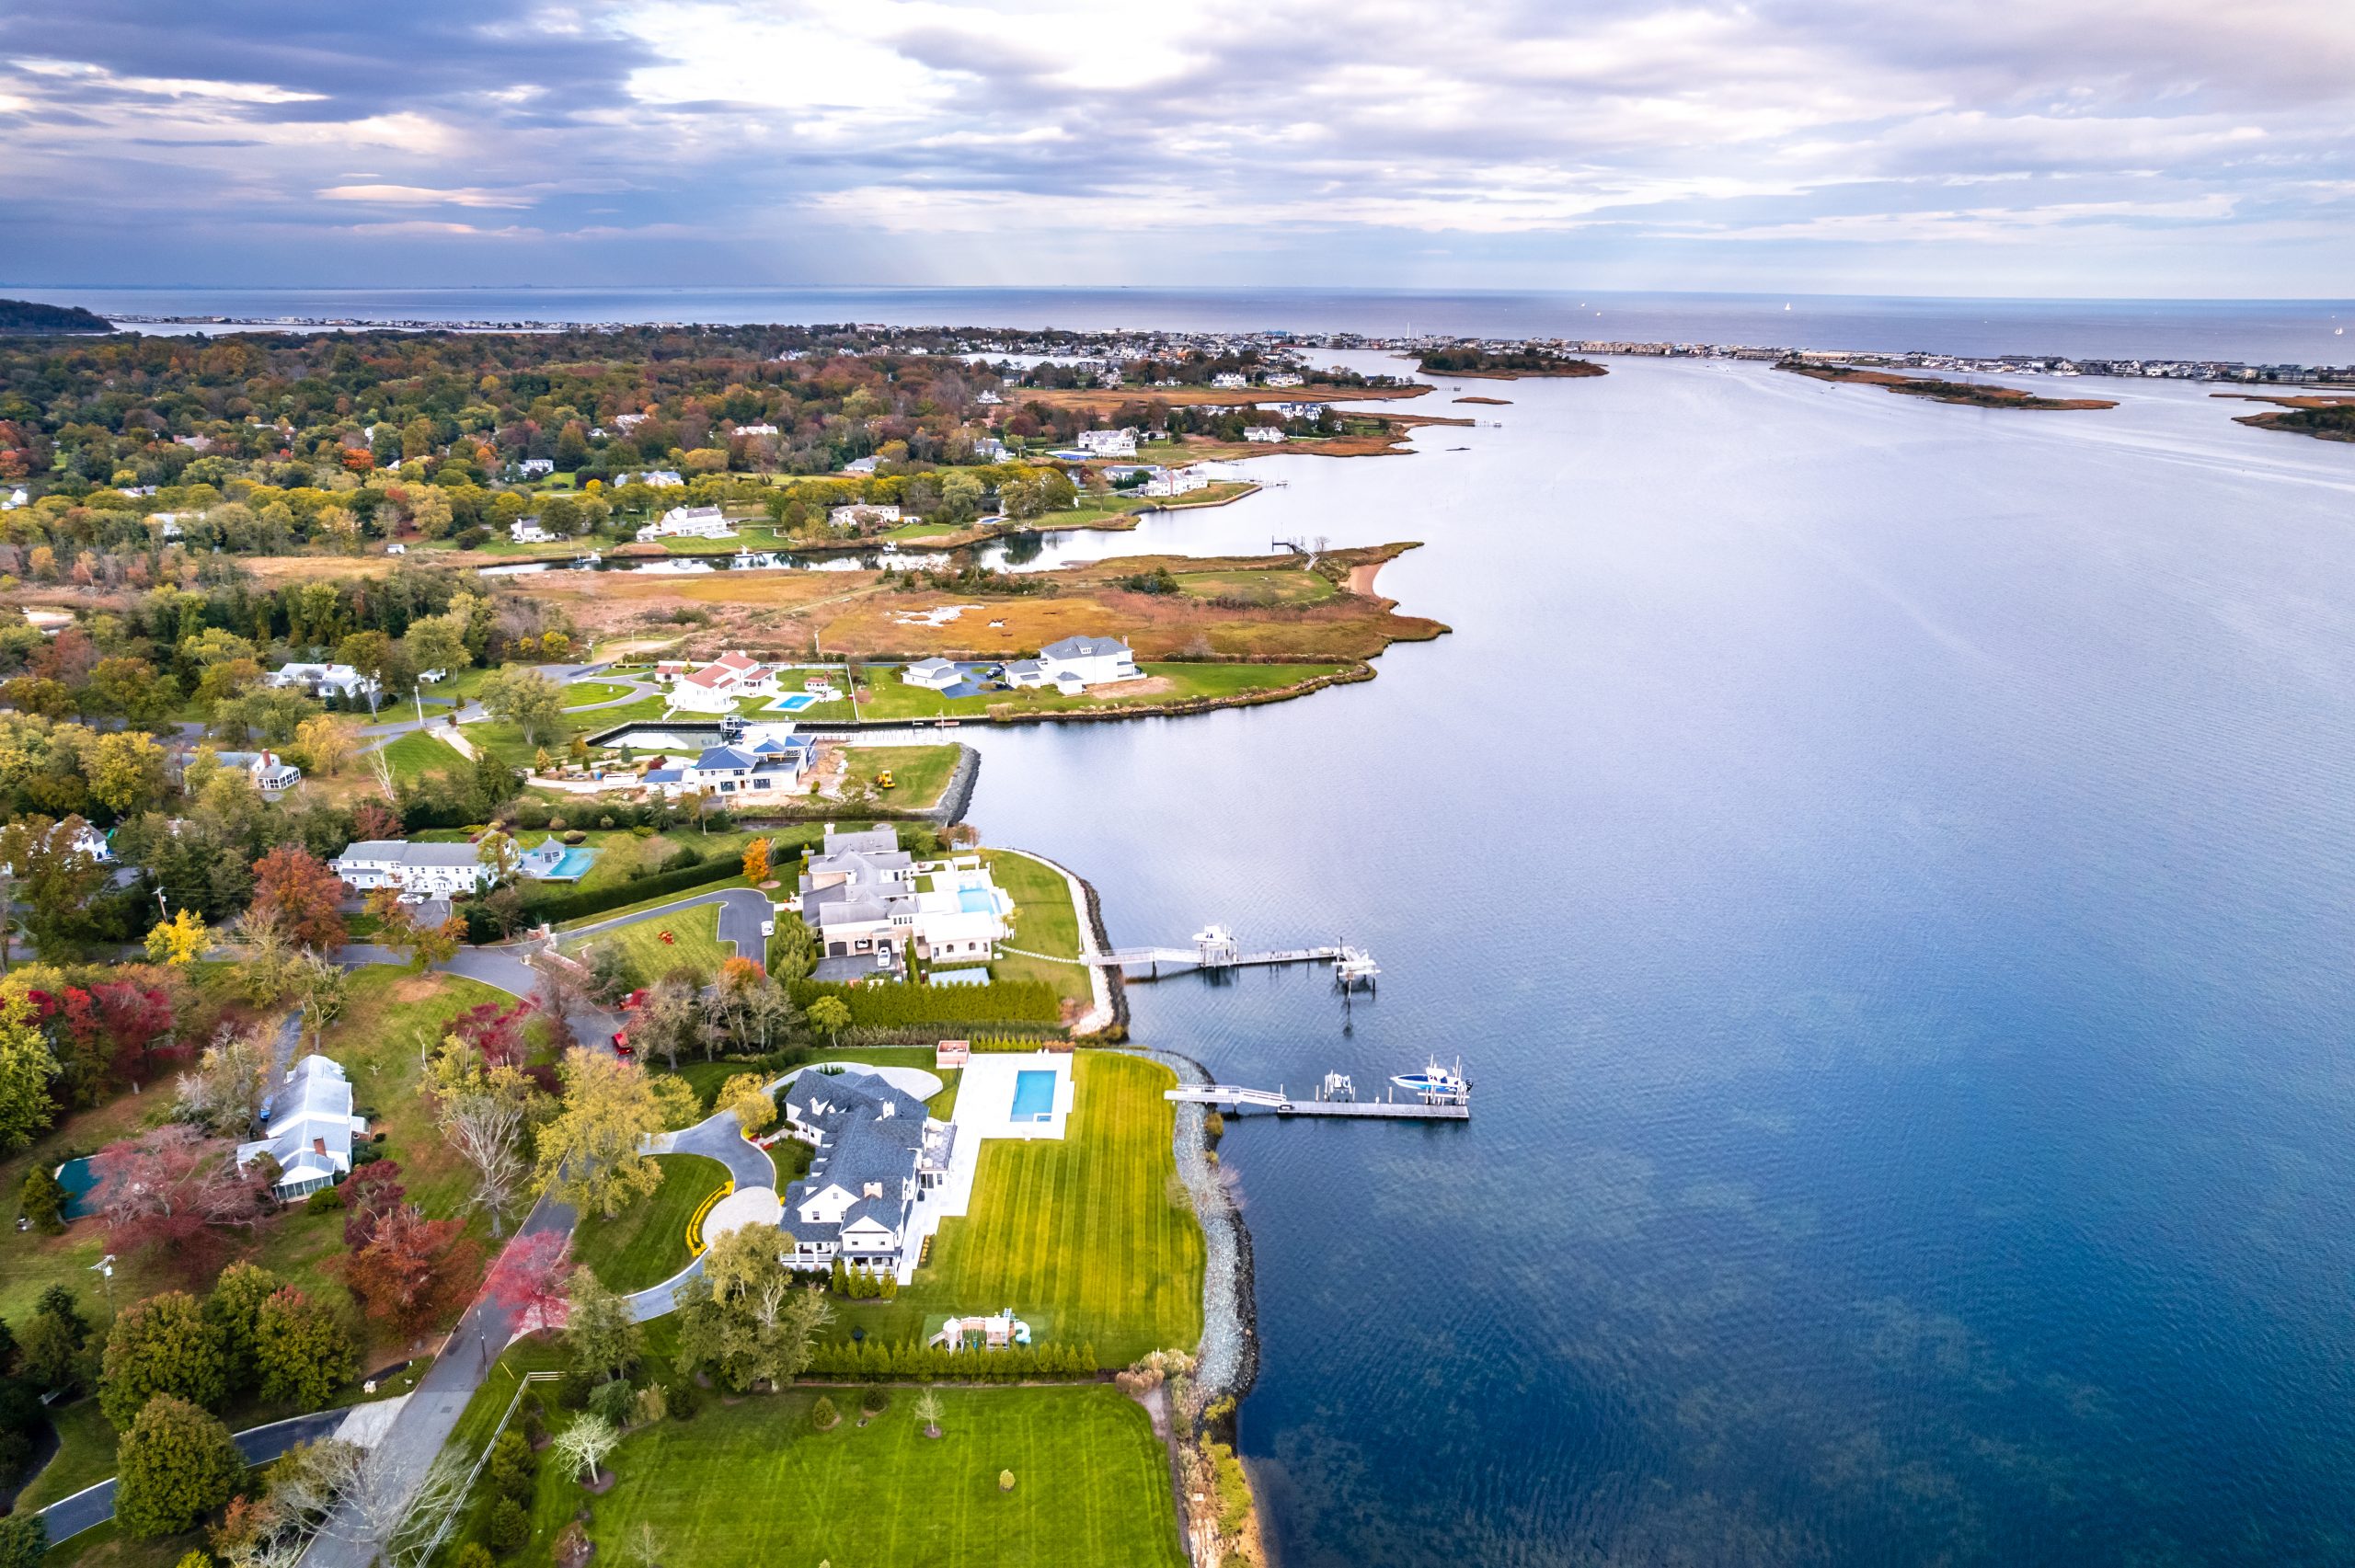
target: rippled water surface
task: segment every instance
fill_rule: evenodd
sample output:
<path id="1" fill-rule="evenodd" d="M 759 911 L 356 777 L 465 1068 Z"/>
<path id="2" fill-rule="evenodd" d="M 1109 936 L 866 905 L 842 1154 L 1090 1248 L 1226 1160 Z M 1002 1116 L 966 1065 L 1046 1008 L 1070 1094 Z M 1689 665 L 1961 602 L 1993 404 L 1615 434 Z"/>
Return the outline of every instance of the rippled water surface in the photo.
<path id="1" fill-rule="evenodd" d="M 1283 705 L 1179 721 L 970 736 L 986 751 L 974 820 L 1090 876 L 1116 940 L 1175 941 L 1214 919 L 1263 944 L 1347 938 L 1382 959 L 1382 994 L 1345 1016 L 1326 979 L 1302 971 L 1135 988 L 1136 1033 L 1245 1082 L 1379 1076 L 1460 1052 L 1478 1086 L 1469 1127 L 1249 1123 L 1226 1140 L 1257 1242 L 1264 1370 L 1241 1427 L 1286 1564 L 2340 1562 L 2354 1554 L 2355 1411 L 2349 1386 L 2355 912 L 2355 450 L 2243 429 L 2195 387 L 2077 385 L 2128 399 L 2110 414 L 2017 414 L 1932 406 L 1745 367 L 1623 362 L 1602 381 L 1490 384 L 1499 428 L 1424 430 L 1416 456 L 1264 464 L 1290 483 L 1204 522 L 1207 530 L 1428 542 L 1383 575 L 1382 590 L 1456 630 L 1386 654 L 1378 681 Z"/>

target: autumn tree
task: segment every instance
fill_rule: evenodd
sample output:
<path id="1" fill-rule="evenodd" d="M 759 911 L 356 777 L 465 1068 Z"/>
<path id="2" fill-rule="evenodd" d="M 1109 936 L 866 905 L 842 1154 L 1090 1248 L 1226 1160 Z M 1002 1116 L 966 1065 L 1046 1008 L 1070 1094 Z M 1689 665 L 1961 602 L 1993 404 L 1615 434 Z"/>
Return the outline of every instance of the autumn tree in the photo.
<path id="1" fill-rule="evenodd" d="M 399 1162 L 385 1158 L 355 1168 L 341 1187 L 345 1210 L 342 1237 L 346 1247 L 356 1252 L 368 1246 L 385 1217 L 401 1207 L 407 1196 Z"/>
<path id="2" fill-rule="evenodd" d="M 540 1015 L 546 1020 L 552 1042 L 559 1052 L 572 1047 L 580 1041 L 571 1021 L 573 1015 L 585 1008 L 588 1000 L 586 979 L 578 966 L 550 956 L 538 964 L 538 979 L 533 1001 Z"/>
<path id="3" fill-rule="evenodd" d="M 430 1220 L 416 1205 L 404 1205 L 384 1218 L 366 1246 L 348 1258 L 344 1270 L 347 1283 L 371 1316 L 387 1322 L 405 1336 L 415 1336 L 463 1303 L 471 1286 L 476 1250 L 464 1237 L 462 1221 Z"/>
<path id="4" fill-rule="evenodd" d="M 756 838 L 747 844 L 743 852 L 741 869 L 744 878 L 756 886 L 767 880 L 770 875 L 770 841 L 765 838 Z"/>
<path id="5" fill-rule="evenodd" d="M 336 1391 L 354 1375 L 358 1363 L 352 1338 L 341 1317 L 328 1305 L 291 1286 L 275 1292 L 261 1304 L 256 1324 L 256 1355 L 260 1396 L 268 1402 L 293 1403 L 305 1410 L 323 1408 Z"/>
<path id="6" fill-rule="evenodd" d="M 230 1230 L 253 1229 L 263 1216 L 266 1202 L 262 1176 L 238 1171 L 231 1140 L 207 1139 L 191 1127 L 172 1123 L 107 1149 L 93 1158 L 98 1207 L 120 1251 L 154 1253 L 192 1278 L 206 1275 Z"/>
<path id="7" fill-rule="evenodd" d="M 304 721 L 296 729 L 296 743 L 306 754 L 314 773 L 331 777 L 337 776 L 356 752 L 358 746 L 355 732 L 350 725 L 335 715 L 323 714 Z"/>
<path id="8" fill-rule="evenodd" d="M 229 1366 L 221 1331 L 207 1320 L 199 1300 L 183 1291 L 167 1291 L 130 1305 L 118 1314 L 108 1334 L 98 1393 L 100 1410 L 118 1431 L 128 1431 L 150 1399 L 169 1394 L 207 1409 L 222 1403 L 229 1390 Z"/>
<path id="9" fill-rule="evenodd" d="M 167 790 L 167 755 L 154 738 L 133 729 L 101 735 L 84 759 L 84 772 L 93 798 L 122 818 L 161 802 Z"/>
<path id="10" fill-rule="evenodd" d="M 145 950 L 152 962 L 171 966 L 184 966 L 202 957 L 212 944 L 211 933 L 201 916 L 183 906 L 169 921 L 160 922 L 150 931 L 145 941 Z"/>
<path id="11" fill-rule="evenodd" d="M 715 1103 L 715 1110 L 735 1114 L 744 1136 L 750 1137 L 759 1133 L 774 1123 L 776 1116 L 775 1100 L 761 1074 L 736 1074 L 726 1080 Z"/>
<path id="12" fill-rule="evenodd" d="M 641 1151 L 642 1141 L 664 1130 L 661 1110 L 643 1067 L 577 1047 L 566 1054 L 560 1072 L 564 1087 L 561 1109 L 540 1132 L 536 1171 L 539 1184 L 559 1200 L 612 1219 L 630 1201 L 651 1195 L 663 1179 L 661 1167 Z"/>
<path id="13" fill-rule="evenodd" d="M 549 1327 L 561 1320 L 569 1300 L 569 1281 L 574 1269 L 569 1254 L 569 1236 L 564 1230 L 547 1230 L 519 1235 L 503 1249 L 485 1277 L 484 1292 L 497 1307 L 517 1319 L 520 1332 Z"/>
<path id="14" fill-rule="evenodd" d="M 130 1426 L 120 1448 L 114 1507 L 116 1519 L 125 1535 L 145 1540 L 181 1532 L 227 1503 L 246 1472 L 246 1464 L 225 1425 L 193 1403 L 167 1393 L 149 1400 Z"/>
<path id="15" fill-rule="evenodd" d="M 832 994 L 824 994 L 811 1001 L 805 1014 L 811 1026 L 826 1034 L 831 1043 L 838 1046 L 840 1031 L 850 1025 L 852 1019 L 848 1006 L 842 999 Z"/>
<path id="16" fill-rule="evenodd" d="M 339 906 L 346 894 L 345 885 L 327 864 L 298 845 L 285 844 L 274 848 L 254 864 L 255 890 L 248 912 L 266 923 L 275 926 L 293 945 L 329 955 L 343 946 L 347 934 Z"/>
<path id="17" fill-rule="evenodd" d="M 741 1392 L 764 1380 L 780 1388 L 808 1366 L 812 1335 L 833 1318 L 821 1288 L 800 1288 L 782 1264 L 774 1230 L 748 1225 L 715 1241 L 704 1254 L 704 1271 L 673 1292 L 678 1310 L 679 1365 L 685 1372 L 708 1368 L 729 1387 Z"/>

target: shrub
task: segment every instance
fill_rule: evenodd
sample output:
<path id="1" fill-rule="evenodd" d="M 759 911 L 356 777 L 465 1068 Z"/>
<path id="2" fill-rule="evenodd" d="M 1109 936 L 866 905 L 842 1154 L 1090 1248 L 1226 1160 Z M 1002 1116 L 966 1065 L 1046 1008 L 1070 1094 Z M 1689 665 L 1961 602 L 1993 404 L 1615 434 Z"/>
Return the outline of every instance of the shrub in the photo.
<path id="1" fill-rule="evenodd" d="M 534 1493 L 539 1460 L 525 1434 L 511 1429 L 501 1434 L 492 1448 L 486 1473 L 494 1494 L 510 1498 L 527 1505 Z"/>
<path id="2" fill-rule="evenodd" d="M 468 1541 L 460 1548 L 452 1562 L 452 1568 L 493 1568 L 494 1560 L 489 1550 L 480 1542 Z"/>
<path id="3" fill-rule="evenodd" d="M 812 1425 L 819 1431 L 830 1430 L 838 1424 L 841 1418 L 838 1411 L 829 1396 L 821 1395 L 812 1408 L 811 1414 Z"/>
<path id="4" fill-rule="evenodd" d="M 583 830 L 572 830 L 562 834 L 562 841 L 569 845 L 579 845 L 584 843 L 587 836 Z"/>
<path id="5" fill-rule="evenodd" d="M 871 1385 L 863 1391 L 860 1402 L 860 1407 L 863 1413 L 870 1416 L 879 1415 L 889 1410 L 891 1401 L 890 1392 L 883 1387 Z"/>
<path id="6" fill-rule="evenodd" d="M 486 1524 L 485 1538 L 491 1551 L 500 1556 L 511 1556 L 529 1543 L 532 1532 L 530 1518 L 524 1508 L 512 1498 L 501 1496 L 494 1503 Z"/>
<path id="7" fill-rule="evenodd" d="M 69 1196 L 44 1162 L 28 1173 L 21 1190 L 21 1211 L 29 1222 L 43 1234 L 55 1235 L 66 1229 L 63 1214 Z"/>
<path id="8" fill-rule="evenodd" d="M 136 1539 L 152 1539 L 179 1533 L 227 1502 L 246 1471 L 246 1464 L 224 1424 L 194 1405 L 167 1393 L 148 1400 L 120 1446 L 115 1516 L 125 1533 Z"/>
<path id="9" fill-rule="evenodd" d="M 666 1397 L 669 1417 L 678 1421 L 691 1421 L 699 1413 L 703 1396 L 694 1381 L 684 1379 L 667 1391 Z"/>
<path id="10" fill-rule="evenodd" d="M 597 1385 L 591 1392 L 587 1402 L 588 1409 L 617 1427 L 626 1425 L 636 1403 L 636 1391 L 626 1380 L 614 1379 Z"/>

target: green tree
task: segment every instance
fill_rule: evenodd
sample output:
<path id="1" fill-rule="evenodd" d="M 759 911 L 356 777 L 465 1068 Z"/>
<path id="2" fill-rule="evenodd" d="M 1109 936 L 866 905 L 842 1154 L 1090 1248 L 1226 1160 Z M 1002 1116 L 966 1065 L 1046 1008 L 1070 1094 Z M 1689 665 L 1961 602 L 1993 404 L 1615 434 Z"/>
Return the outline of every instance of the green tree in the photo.
<path id="1" fill-rule="evenodd" d="M 228 1366 L 220 1330 L 207 1321 L 200 1302 L 183 1291 L 167 1291 L 131 1305 L 117 1316 L 108 1336 L 98 1395 L 101 1411 L 119 1431 L 129 1431 L 150 1400 L 168 1396 L 207 1408 L 220 1404 L 228 1391 Z"/>
<path id="2" fill-rule="evenodd" d="M 257 1324 L 263 1304 L 286 1284 L 277 1274 L 249 1262 L 236 1262 L 223 1270 L 203 1305 L 203 1315 L 219 1336 L 228 1390 L 242 1392 L 255 1388 L 259 1379 L 257 1354 Z"/>
<path id="3" fill-rule="evenodd" d="M 639 1150 L 642 1140 L 664 1130 L 661 1109 L 641 1066 L 578 1047 L 567 1052 L 560 1071 L 564 1088 L 560 1110 L 541 1130 L 537 1151 L 538 1184 L 559 1200 L 612 1219 L 630 1201 L 650 1195 L 662 1182 L 661 1168 Z"/>
<path id="4" fill-rule="evenodd" d="M 500 1497 L 493 1505 L 486 1524 L 486 1538 L 490 1551 L 502 1557 L 508 1557 L 521 1551 L 530 1541 L 532 1531 L 530 1517 L 523 1506 L 512 1497 Z"/>
<path id="5" fill-rule="evenodd" d="M 576 1371 L 585 1376 L 607 1379 L 626 1374 L 639 1360 L 643 1352 L 643 1330 L 631 1315 L 627 1302 L 607 1288 L 585 1266 L 573 1272 L 568 1287 L 569 1310 L 564 1333 L 566 1345 Z"/>
<path id="6" fill-rule="evenodd" d="M 46 1556 L 49 1543 L 45 1523 L 39 1511 L 28 1509 L 0 1519 L 0 1568 L 40 1568 Z"/>
<path id="7" fill-rule="evenodd" d="M 494 718 L 516 726 L 526 743 L 538 745 L 557 738 L 565 727 L 563 689 L 555 681 L 530 670 L 509 666 L 491 672 L 483 681 L 477 695 Z"/>
<path id="8" fill-rule="evenodd" d="M 65 1228 L 63 1214 L 69 1196 L 45 1163 L 40 1163 L 28 1172 L 21 1190 L 20 1209 L 29 1221 L 44 1235 L 61 1234 Z"/>
<path id="9" fill-rule="evenodd" d="M 101 735 L 85 758 L 84 770 L 93 798 L 121 818 L 160 803 L 167 788 L 167 760 L 165 751 L 152 738 L 132 729 Z"/>
<path id="10" fill-rule="evenodd" d="M 840 998 L 830 993 L 814 998 L 806 1011 L 806 1016 L 811 1026 L 826 1034 L 831 1043 L 838 1046 L 840 1031 L 848 1026 L 852 1021 L 848 1005 Z"/>
<path id="11" fill-rule="evenodd" d="M 324 1408 L 337 1389 L 353 1376 L 358 1367 L 352 1337 L 342 1319 L 327 1303 L 315 1300 L 290 1286 L 277 1291 L 261 1303 L 255 1329 L 260 1397 L 270 1402 L 292 1402 L 305 1410 Z"/>
<path id="12" fill-rule="evenodd" d="M 477 845 L 477 860 L 488 875 L 492 887 L 503 886 L 511 881 L 518 872 L 523 857 L 523 851 L 511 836 L 495 828 L 483 835 Z"/>
<path id="13" fill-rule="evenodd" d="M 43 1389 L 62 1391 L 80 1383 L 86 1376 L 85 1356 L 91 1327 L 70 1291 L 61 1285 L 45 1288 L 30 1319 L 17 1333 L 17 1349 L 22 1373 Z"/>
<path id="14" fill-rule="evenodd" d="M 226 1426 L 220 1420 L 183 1399 L 164 1392 L 146 1402 L 120 1447 L 114 1516 L 124 1532 L 134 1539 L 154 1539 L 183 1532 L 228 1502 L 246 1473 L 246 1466 Z"/>

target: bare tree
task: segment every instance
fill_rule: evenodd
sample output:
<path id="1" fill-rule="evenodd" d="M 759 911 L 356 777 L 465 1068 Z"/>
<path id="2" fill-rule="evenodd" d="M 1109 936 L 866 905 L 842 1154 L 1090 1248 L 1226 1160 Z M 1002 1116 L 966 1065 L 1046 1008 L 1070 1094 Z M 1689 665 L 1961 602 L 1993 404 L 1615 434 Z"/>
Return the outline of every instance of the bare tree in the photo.
<path id="1" fill-rule="evenodd" d="M 525 1133 L 530 1118 L 526 1097 L 488 1086 L 448 1096 L 440 1103 L 438 1119 L 444 1139 L 468 1162 L 477 1179 L 469 1200 L 489 1214 L 493 1238 L 502 1236 L 504 1221 L 528 1189 L 532 1168 L 525 1150 Z"/>
<path id="2" fill-rule="evenodd" d="M 552 954 L 538 964 L 539 979 L 534 1000 L 540 1013 L 548 1022 L 555 1047 L 559 1052 L 580 1043 L 570 1022 L 571 1015 L 584 1007 L 587 1001 L 587 984 L 581 969 Z"/>
<path id="3" fill-rule="evenodd" d="M 364 753 L 371 774 L 378 791 L 387 804 L 396 804 L 397 795 L 395 770 L 387 746 L 381 745 Z"/>
<path id="4" fill-rule="evenodd" d="M 414 1479 L 388 1445 L 358 1451 L 338 1478 L 337 1494 L 340 1501 L 324 1532 L 363 1548 L 375 1547 L 387 1568 L 421 1568 L 438 1548 L 450 1521 L 466 1495 L 467 1470 L 455 1453 L 446 1450 L 436 1457 L 421 1477 Z"/>
<path id="5" fill-rule="evenodd" d="M 551 1444 L 557 1456 L 570 1464 L 578 1480 L 593 1483 L 603 1459 L 620 1441 L 620 1434 L 609 1420 L 593 1413 L 582 1413 Z"/>
<path id="6" fill-rule="evenodd" d="M 176 1117 L 224 1133 L 243 1138 L 258 1119 L 270 1093 L 273 1063 L 270 1052 L 261 1043 L 230 1024 L 224 1024 L 202 1052 L 196 1069 L 177 1078 Z"/>

